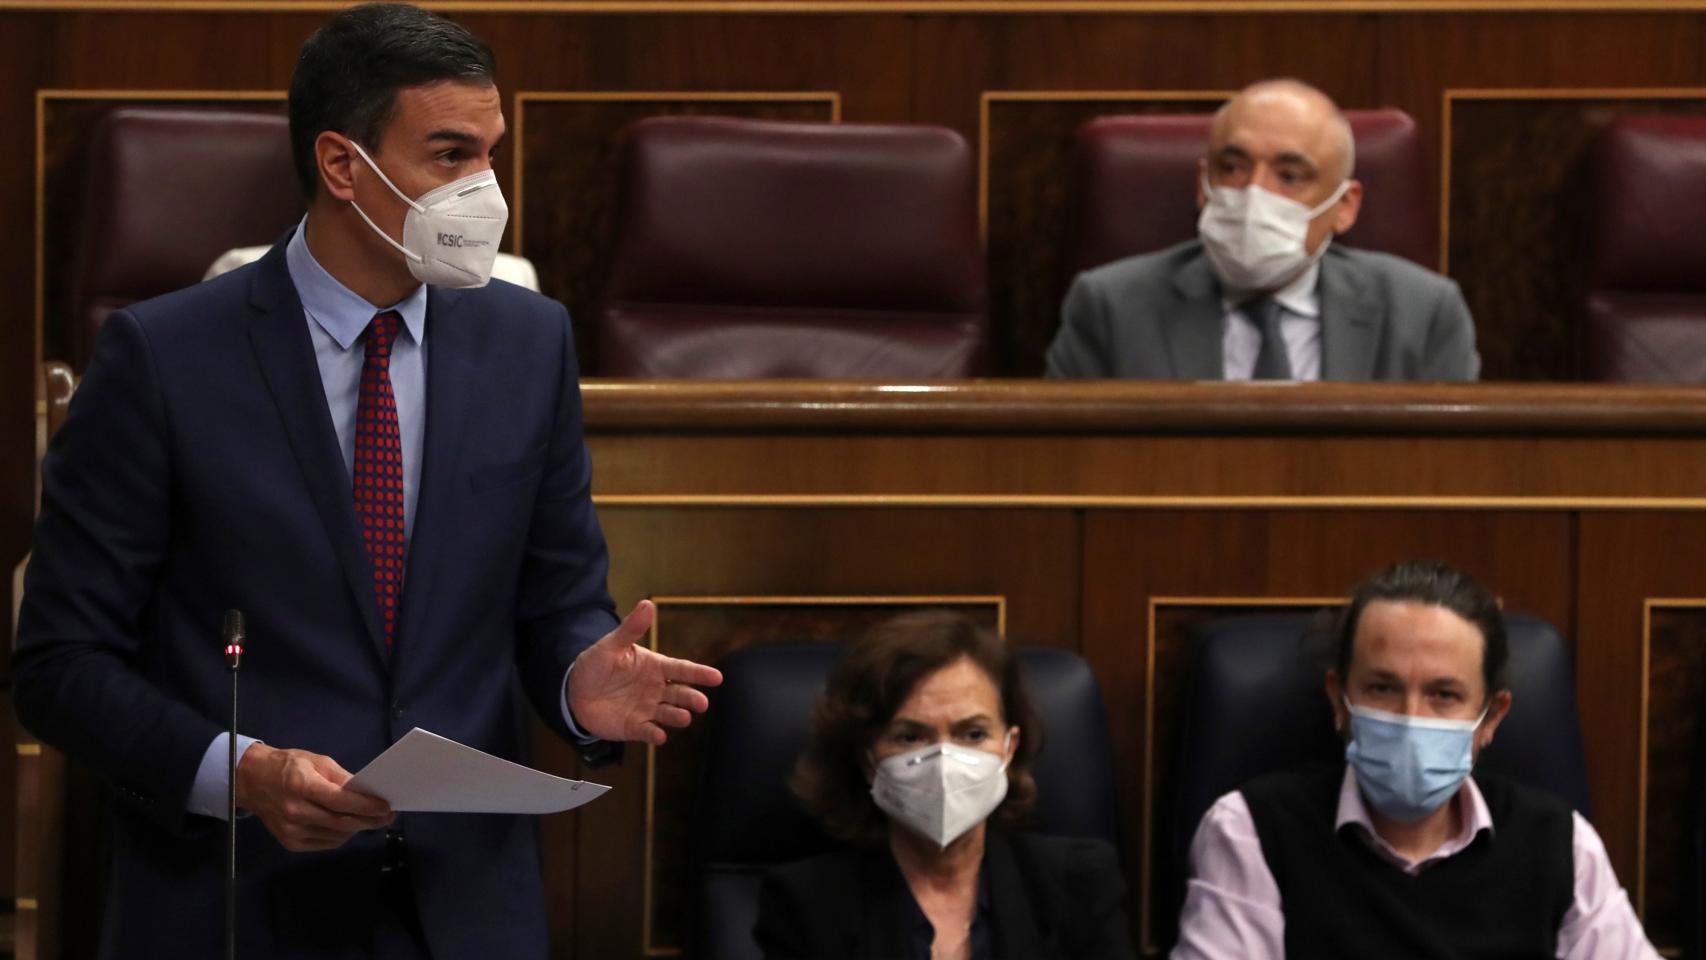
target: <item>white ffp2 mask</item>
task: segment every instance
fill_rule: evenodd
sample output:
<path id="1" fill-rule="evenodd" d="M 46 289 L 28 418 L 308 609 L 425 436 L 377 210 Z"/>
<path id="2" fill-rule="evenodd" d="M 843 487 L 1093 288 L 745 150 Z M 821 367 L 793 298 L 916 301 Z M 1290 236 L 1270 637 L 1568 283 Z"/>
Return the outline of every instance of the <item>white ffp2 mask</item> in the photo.
<path id="1" fill-rule="evenodd" d="M 1006 750 L 1001 754 L 940 743 L 891 757 L 875 764 L 870 794 L 879 809 L 906 827 L 944 848 L 988 817 L 1005 798 L 1008 787 Z"/>
<path id="2" fill-rule="evenodd" d="M 489 282 L 509 212 L 493 171 L 488 169 L 457 180 L 412 199 L 403 194 L 375 164 L 360 145 L 352 140 L 350 144 L 387 187 L 408 205 L 401 244 L 376 225 L 352 199 L 351 205 L 372 230 L 403 254 L 414 277 L 423 283 L 450 288 L 478 288 Z"/>
<path id="3" fill-rule="evenodd" d="M 1310 222 L 1340 201 L 1352 182 L 1347 178 L 1327 200 L 1313 208 L 1253 185 L 1243 188 L 1213 186 L 1205 180 L 1202 185 L 1207 199 L 1199 218 L 1199 235 L 1206 255 L 1224 287 L 1231 291 L 1251 292 L 1275 290 L 1299 276 L 1311 263 L 1325 252 L 1331 240 L 1325 241 L 1313 255 L 1306 250 L 1306 238 Z"/>

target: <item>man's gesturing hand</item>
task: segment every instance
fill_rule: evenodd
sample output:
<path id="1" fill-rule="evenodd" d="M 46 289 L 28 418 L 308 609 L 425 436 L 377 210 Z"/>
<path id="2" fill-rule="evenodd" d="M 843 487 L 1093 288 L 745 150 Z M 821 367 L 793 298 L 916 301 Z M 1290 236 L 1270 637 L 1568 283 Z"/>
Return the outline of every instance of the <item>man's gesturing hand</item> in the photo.
<path id="1" fill-rule="evenodd" d="M 243 755 L 237 767 L 237 804 L 259 818 L 268 830 L 286 849 L 297 852 L 327 850 L 340 847 L 356 833 L 388 826 L 396 819 L 385 800 L 344 788 L 351 775 L 329 757 L 299 750 L 278 750 L 256 742 Z"/>
<path id="2" fill-rule="evenodd" d="M 664 727 L 686 728 L 695 713 L 705 711 L 709 700 L 694 686 L 716 686 L 723 681 L 719 670 L 690 661 L 664 656 L 639 643 L 649 631 L 655 616 L 655 604 L 643 599 L 614 631 L 580 654 L 569 674 L 568 699 L 576 724 L 592 736 L 613 741 L 639 741 L 661 746 L 668 738 Z"/>

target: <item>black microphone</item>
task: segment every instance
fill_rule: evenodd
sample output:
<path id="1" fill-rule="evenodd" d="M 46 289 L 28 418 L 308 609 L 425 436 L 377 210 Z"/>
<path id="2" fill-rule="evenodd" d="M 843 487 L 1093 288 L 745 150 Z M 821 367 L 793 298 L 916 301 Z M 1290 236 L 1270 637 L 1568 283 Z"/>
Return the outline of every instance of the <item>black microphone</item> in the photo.
<path id="1" fill-rule="evenodd" d="M 223 628 L 225 660 L 231 676 L 231 715 L 228 733 L 228 803 L 226 899 L 226 960 L 236 960 L 236 889 L 237 813 L 236 796 L 238 673 L 246 639 L 244 617 L 241 611 L 233 609 L 224 613 Z"/>

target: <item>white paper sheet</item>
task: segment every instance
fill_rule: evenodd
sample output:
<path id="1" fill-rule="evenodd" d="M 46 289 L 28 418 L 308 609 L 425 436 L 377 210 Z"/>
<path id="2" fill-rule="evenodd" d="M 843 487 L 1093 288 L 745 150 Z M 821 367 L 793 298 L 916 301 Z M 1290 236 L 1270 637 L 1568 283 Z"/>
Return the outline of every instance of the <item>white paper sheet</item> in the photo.
<path id="1" fill-rule="evenodd" d="M 606 793 L 609 786 L 558 777 L 508 761 L 416 727 L 356 774 L 348 784 L 350 788 L 384 798 L 396 812 L 423 812 L 543 814 L 574 809 Z"/>

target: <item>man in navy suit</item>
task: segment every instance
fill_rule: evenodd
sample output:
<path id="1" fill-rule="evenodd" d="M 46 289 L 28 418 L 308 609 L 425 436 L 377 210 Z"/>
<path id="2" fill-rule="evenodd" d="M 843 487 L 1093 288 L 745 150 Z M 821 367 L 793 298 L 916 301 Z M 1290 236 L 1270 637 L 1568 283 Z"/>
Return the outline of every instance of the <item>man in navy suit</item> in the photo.
<path id="1" fill-rule="evenodd" d="M 355 771 L 416 725 L 511 759 L 524 751 L 516 691 L 592 761 L 625 739 L 659 743 L 707 705 L 699 686 L 720 683 L 718 671 L 636 646 L 655 613 L 644 601 L 619 625 L 606 587 L 607 551 L 592 507 L 572 333 L 562 305 L 502 282 L 483 286 L 506 212 L 490 168 L 505 127 L 489 49 L 457 25 L 408 5 L 376 4 L 343 11 L 306 42 L 290 88 L 291 137 L 308 216 L 261 261 L 204 284 L 113 313 L 101 330 L 94 359 L 44 465 L 44 491 L 14 660 L 16 707 L 27 728 L 113 781 L 120 797 L 102 951 L 106 957 L 209 957 L 220 949 L 228 679 L 219 644 L 223 610 L 245 611 L 252 645 L 244 662 L 238 794 L 241 953 L 253 957 L 542 958 L 548 949 L 534 825 L 530 817 L 399 813 L 345 785 Z"/>

